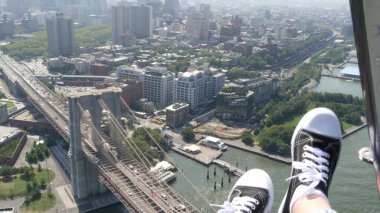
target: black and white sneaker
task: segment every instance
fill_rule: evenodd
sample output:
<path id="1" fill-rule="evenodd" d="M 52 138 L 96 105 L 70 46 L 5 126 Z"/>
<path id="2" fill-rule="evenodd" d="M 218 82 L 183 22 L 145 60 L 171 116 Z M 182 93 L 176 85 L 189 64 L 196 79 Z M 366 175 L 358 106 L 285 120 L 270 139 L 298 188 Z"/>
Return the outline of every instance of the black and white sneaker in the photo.
<path id="1" fill-rule="evenodd" d="M 339 121 L 335 114 L 330 110 L 326 108 L 317 108 L 308 112 L 301 120 L 298 124 L 293 134 L 291 144 L 292 164 L 291 177 L 286 180 L 290 180 L 289 186 L 278 212 L 281 213 L 286 213 L 290 212 L 294 202 L 303 196 L 312 194 L 321 196 L 327 199 L 329 187 L 340 155 L 342 135 Z"/>
<path id="2" fill-rule="evenodd" d="M 265 171 L 258 169 L 253 169 L 244 173 L 244 175 L 238 179 L 231 191 L 227 200 L 223 205 L 219 205 L 211 204 L 210 205 L 222 208 L 217 213 L 236 213 L 240 212 L 247 213 L 269 213 L 272 207 L 274 195 L 273 185 L 271 180 L 269 176 Z"/>

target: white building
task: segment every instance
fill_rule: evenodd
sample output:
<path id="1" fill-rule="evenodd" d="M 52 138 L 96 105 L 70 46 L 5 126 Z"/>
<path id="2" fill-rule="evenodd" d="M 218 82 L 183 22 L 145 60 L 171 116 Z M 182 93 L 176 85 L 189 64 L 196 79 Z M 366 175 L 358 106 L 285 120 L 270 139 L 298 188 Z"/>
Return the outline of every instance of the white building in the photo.
<path id="1" fill-rule="evenodd" d="M 174 102 L 184 102 L 189 103 L 191 109 L 196 110 L 200 106 L 208 103 L 211 99 L 217 95 L 219 91 L 223 88 L 225 81 L 225 74 L 221 73 L 213 73 L 206 67 L 200 69 L 195 69 L 182 73 L 178 73 L 178 78 L 175 79 L 174 88 Z"/>
<path id="2" fill-rule="evenodd" d="M 153 102 L 157 105 L 164 107 L 173 103 L 173 89 L 174 77 L 175 77 L 173 73 L 169 71 L 164 67 L 147 67 L 144 77 L 143 86 L 144 84 L 144 97 Z"/>
<path id="3" fill-rule="evenodd" d="M 197 108 L 201 105 L 207 100 L 205 95 L 207 78 L 205 71 L 195 70 L 191 70 L 193 71 L 188 71 L 184 73 L 178 73 L 178 77 L 175 81 L 174 86 L 174 102 L 185 102 L 190 104 L 190 108 L 193 110 Z"/>
<path id="4" fill-rule="evenodd" d="M 116 76 L 119 78 L 125 78 L 133 80 L 138 80 L 142 81 L 144 80 L 145 70 L 140 68 L 135 65 L 130 66 L 124 65 L 117 67 L 116 72 Z"/>

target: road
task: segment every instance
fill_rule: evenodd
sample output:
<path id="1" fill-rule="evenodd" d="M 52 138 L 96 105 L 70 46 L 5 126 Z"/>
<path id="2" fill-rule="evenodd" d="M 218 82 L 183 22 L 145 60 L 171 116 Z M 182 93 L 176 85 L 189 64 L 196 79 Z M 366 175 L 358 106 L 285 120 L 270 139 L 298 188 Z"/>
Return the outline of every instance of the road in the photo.
<path id="1" fill-rule="evenodd" d="M 114 144 L 108 150 L 102 146 L 98 147 L 101 151 L 99 152 L 92 148 L 91 140 L 82 132 L 83 139 L 82 148 L 86 158 L 100 171 L 102 181 L 119 199 L 123 204 L 137 211 L 143 211 L 148 208 L 148 212 L 167 212 L 171 211 L 176 212 L 182 211 L 182 209 L 174 209 L 180 206 L 186 206 L 185 212 L 199 212 L 193 206 L 176 193 L 165 183 L 158 183 L 156 179 L 147 171 L 145 167 L 141 167 L 139 172 L 143 178 L 138 181 L 130 181 L 135 179 L 136 174 L 115 166 L 115 161 L 121 157 L 117 152 L 124 153 L 123 149 L 116 151 Z M 0 53 L 0 61 L 6 75 L 19 85 L 27 95 L 28 99 L 44 116 L 62 136 L 67 142 L 69 138 L 69 117 L 67 103 L 35 78 L 32 70 L 24 65 L 18 63 L 11 58 Z M 122 184 L 129 185 L 129 188 L 135 187 L 140 194 L 140 197 L 130 197 L 127 187 L 123 189 Z M 156 199 L 154 191 L 162 191 L 166 192 L 169 203 L 160 199 Z M 104 145 L 113 143 L 106 137 L 104 133 L 98 133 Z M 124 162 L 118 161 L 125 168 L 128 166 Z M 89 126 L 90 119 L 85 121 L 81 120 Z M 134 167 L 140 164 L 134 160 Z M 130 156 L 130 154 L 125 154 L 122 156 Z M 137 204 L 135 203 L 139 200 L 142 200 Z"/>

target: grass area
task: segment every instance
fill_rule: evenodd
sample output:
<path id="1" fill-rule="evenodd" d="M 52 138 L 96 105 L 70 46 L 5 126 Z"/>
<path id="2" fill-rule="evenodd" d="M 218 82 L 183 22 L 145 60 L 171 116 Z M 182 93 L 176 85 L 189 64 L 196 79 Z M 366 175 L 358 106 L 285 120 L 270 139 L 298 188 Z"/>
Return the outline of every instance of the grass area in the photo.
<path id="1" fill-rule="evenodd" d="M 301 120 L 302 116 L 303 115 L 299 115 L 292 118 L 292 119 L 283 123 L 283 125 L 286 125 L 291 126 L 295 128 L 300 120 Z"/>
<path id="2" fill-rule="evenodd" d="M 26 189 L 27 181 L 24 180 L 19 177 L 18 177 L 8 182 L 4 182 L 0 181 L 0 198 L 11 197 L 9 196 L 17 197 L 24 196 Z M 35 168 L 35 178 L 38 184 L 39 183 L 40 183 L 43 178 L 47 181 L 45 182 L 48 183 L 54 180 L 55 176 L 54 172 L 50 170 L 48 172 L 45 168 L 41 170 L 43 171 L 39 172 Z M 49 176 L 49 181 L 48 179 Z"/>
<path id="3" fill-rule="evenodd" d="M 13 153 L 17 147 L 17 146 L 20 142 L 21 141 L 19 137 L 18 139 L 13 140 L 9 142 L 2 146 L 1 145 L 0 152 L 0 156 L 3 156 L 8 157 L 12 156 Z"/>
<path id="4" fill-rule="evenodd" d="M 23 204 L 22 203 L 21 210 L 24 212 L 41 212 L 52 208 L 55 206 L 56 200 L 54 193 L 53 192 L 51 197 L 49 197 L 47 192 L 43 192 L 45 193 L 41 193 L 41 199 L 30 202 L 29 205 Z"/>
<path id="5" fill-rule="evenodd" d="M 5 100 L 1 100 L 0 102 L 6 104 L 8 109 L 9 109 L 15 106 L 14 102 Z"/>
<path id="6" fill-rule="evenodd" d="M 353 125 L 345 122 L 343 121 L 342 123 L 344 131 L 348 130 L 349 128 L 353 127 Z"/>

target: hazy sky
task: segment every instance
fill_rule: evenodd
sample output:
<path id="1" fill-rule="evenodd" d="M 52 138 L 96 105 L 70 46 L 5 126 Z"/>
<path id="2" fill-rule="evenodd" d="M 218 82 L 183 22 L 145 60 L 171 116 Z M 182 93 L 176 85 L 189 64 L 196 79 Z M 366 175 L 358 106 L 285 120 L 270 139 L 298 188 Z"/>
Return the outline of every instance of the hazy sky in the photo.
<path id="1" fill-rule="evenodd" d="M 213 5 L 224 5 L 227 3 L 230 5 L 236 4 L 239 5 L 249 4 L 262 5 L 276 5 L 297 6 L 307 6 L 328 7 L 337 7 L 348 6 L 349 4 L 349 0 L 186 0 L 184 1 L 195 3 L 195 4 L 200 3 L 207 3 Z"/>
<path id="2" fill-rule="evenodd" d="M 285 5 L 289 6 L 296 5 L 302 5 L 307 6 L 311 5 L 321 7 L 335 7 L 348 6 L 349 4 L 349 0 L 179 0 L 180 2 L 185 1 L 192 3 L 198 4 L 199 3 L 208 3 L 212 5 L 215 4 L 223 5 L 226 3 L 233 4 L 235 3 L 240 5 L 249 3 L 250 4 L 252 3 L 260 5 Z M 108 3 L 114 4 L 119 0 L 107 0 Z M 129 1 L 138 1 L 136 0 L 126 0 Z M 165 0 L 160 1 L 165 2 Z"/>

